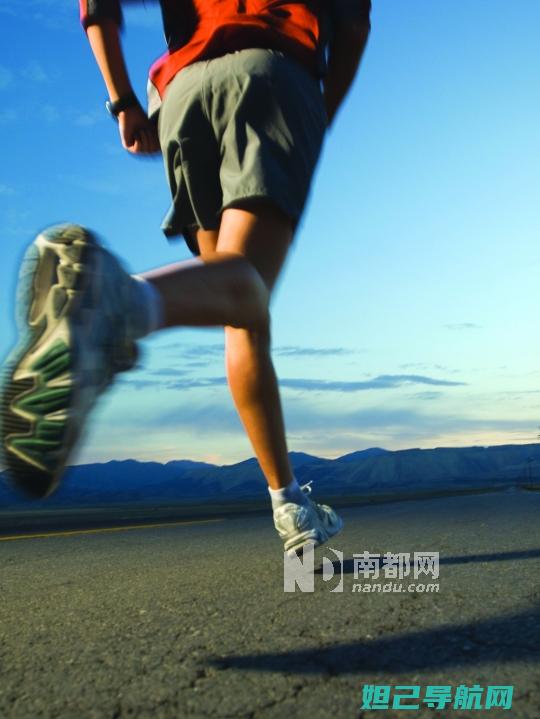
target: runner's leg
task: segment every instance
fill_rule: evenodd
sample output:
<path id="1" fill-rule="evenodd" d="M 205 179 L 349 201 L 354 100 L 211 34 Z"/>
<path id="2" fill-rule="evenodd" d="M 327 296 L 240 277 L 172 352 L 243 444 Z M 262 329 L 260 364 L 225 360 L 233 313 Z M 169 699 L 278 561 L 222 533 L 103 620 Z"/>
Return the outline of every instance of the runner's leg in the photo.
<path id="1" fill-rule="evenodd" d="M 284 424 L 277 380 L 270 353 L 270 321 L 268 316 L 268 322 L 254 329 L 229 326 L 225 327 L 226 349 L 226 363 L 229 386 L 240 417 L 268 483 L 273 490 L 288 486 L 293 477 L 288 456 Z M 217 247 L 218 251 L 241 255 L 251 262 L 263 279 L 269 292 L 273 288 L 286 256 L 293 234 L 290 220 L 270 204 L 258 203 L 247 209 L 227 209 L 223 212 Z"/>
<path id="2" fill-rule="evenodd" d="M 204 256 L 176 263 L 138 275 L 152 283 L 162 297 L 164 314 L 162 327 L 187 326 L 228 326 L 256 328 L 267 324 L 269 292 L 261 277 L 250 261 L 239 253 L 220 251 L 213 252 L 208 247 Z"/>
<path id="3" fill-rule="evenodd" d="M 226 326 L 226 362 L 229 385 L 236 407 L 270 487 L 276 489 L 287 486 L 293 478 L 288 458 L 284 425 L 277 381 L 270 354 L 270 334 L 268 325 L 255 330 Z M 249 211 L 238 209 L 228 209 L 223 212 L 220 232 L 198 230 L 197 239 L 202 260 L 214 256 L 217 250 L 240 255 L 252 262 L 264 281 L 269 291 L 273 288 L 284 260 L 292 235 L 290 220 L 267 204 L 258 203 Z"/>

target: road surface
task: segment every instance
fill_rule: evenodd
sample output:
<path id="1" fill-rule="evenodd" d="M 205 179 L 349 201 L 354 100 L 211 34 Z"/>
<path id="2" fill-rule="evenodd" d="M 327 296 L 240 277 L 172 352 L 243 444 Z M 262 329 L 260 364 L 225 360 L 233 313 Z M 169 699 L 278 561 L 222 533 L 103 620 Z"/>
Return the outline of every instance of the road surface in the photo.
<path id="1" fill-rule="evenodd" d="M 172 719 L 220 717 L 259 719 L 355 719 L 377 717 L 504 717 L 538 719 L 540 711 L 540 492 L 510 492 L 395 503 L 342 509 L 347 528 L 329 544 L 345 554 L 343 592 L 332 592 L 338 577 L 325 582 L 319 568 L 314 571 L 314 592 L 283 592 L 283 556 L 269 516 L 256 515 L 212 521 L 75 533 L 27 538 L 0 537 L 0 718 L 5 719 Z M 461 711 L 455 709 L 381 710 L 361 709 L 363 685 L 392 686 L 390 707 L 399 685 L 431 686 L 513 685 L 513 709 Z M 370 593 L 351 591 L 355 584 L 353 554 L 430 551 L 440 552 L 439 592 Z M 333 552 L 317 550 L 316 568 L 324 555 L 335 561 Z"/>

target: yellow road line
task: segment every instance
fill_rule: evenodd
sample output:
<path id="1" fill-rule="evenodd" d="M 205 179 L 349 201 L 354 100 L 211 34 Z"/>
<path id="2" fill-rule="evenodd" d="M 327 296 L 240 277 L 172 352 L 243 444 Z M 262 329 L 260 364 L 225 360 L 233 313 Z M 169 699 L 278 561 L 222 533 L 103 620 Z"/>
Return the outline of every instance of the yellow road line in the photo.
<path id="1" fill-rule="evenodd" d="M 185 521 L 135 525 L 130 525 L 115 527 L 110 527 L 80 530 L 65 531 L 23 535 L 16 535 L 4 537 L 0 536 L 0 541 L 8 541 L 24 539 L 46 538 L 64 536 L 71 536 L 85 534 L 93 534 L 105 532 L 111 532 L 140 529 L 156 528 L 170 526 L 201 524 L 224 521 L 221 519 L 208 519 L 206 520 L 189 520 Z"/>

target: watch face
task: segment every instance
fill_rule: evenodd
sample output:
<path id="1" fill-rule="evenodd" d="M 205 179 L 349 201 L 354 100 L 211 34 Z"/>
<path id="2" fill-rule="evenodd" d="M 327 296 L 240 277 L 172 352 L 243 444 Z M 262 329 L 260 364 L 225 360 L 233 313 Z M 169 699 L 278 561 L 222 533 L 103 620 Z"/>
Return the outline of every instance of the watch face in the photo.
<path id="1" fill-rule="evenodd" d="M 109 100 L 108 99 L 105 103 L 105 107 L 107 111 L 114 120 L 116 121 L 118 120 L 117 115 L 115 112 L 113 103 Z"/>
<path id="2" fill-rule="evenodd" d="M 138 99 L 134 92 L 132 92 L 124 96 L 113 102 L 108 99 L 105 104 L 106 108 L 111 115 L 117 120 L 119 113 L 130 107 L 138 105 L 139 103 Z"/>

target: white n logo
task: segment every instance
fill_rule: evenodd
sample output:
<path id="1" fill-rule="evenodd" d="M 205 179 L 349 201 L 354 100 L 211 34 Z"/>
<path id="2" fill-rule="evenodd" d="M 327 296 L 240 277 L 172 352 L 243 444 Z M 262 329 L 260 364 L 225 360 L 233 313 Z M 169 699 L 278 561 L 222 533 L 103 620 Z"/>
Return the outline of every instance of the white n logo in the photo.
<path id="1" fill-rule="evenodd" d="M 301 592 L 314 592 L 314 544 L 309 544 L 304 546 L 302 559 L 294 552 L 289 553 L 284 552 L 284 592 L 296 592 L 296 584 Z"/>

